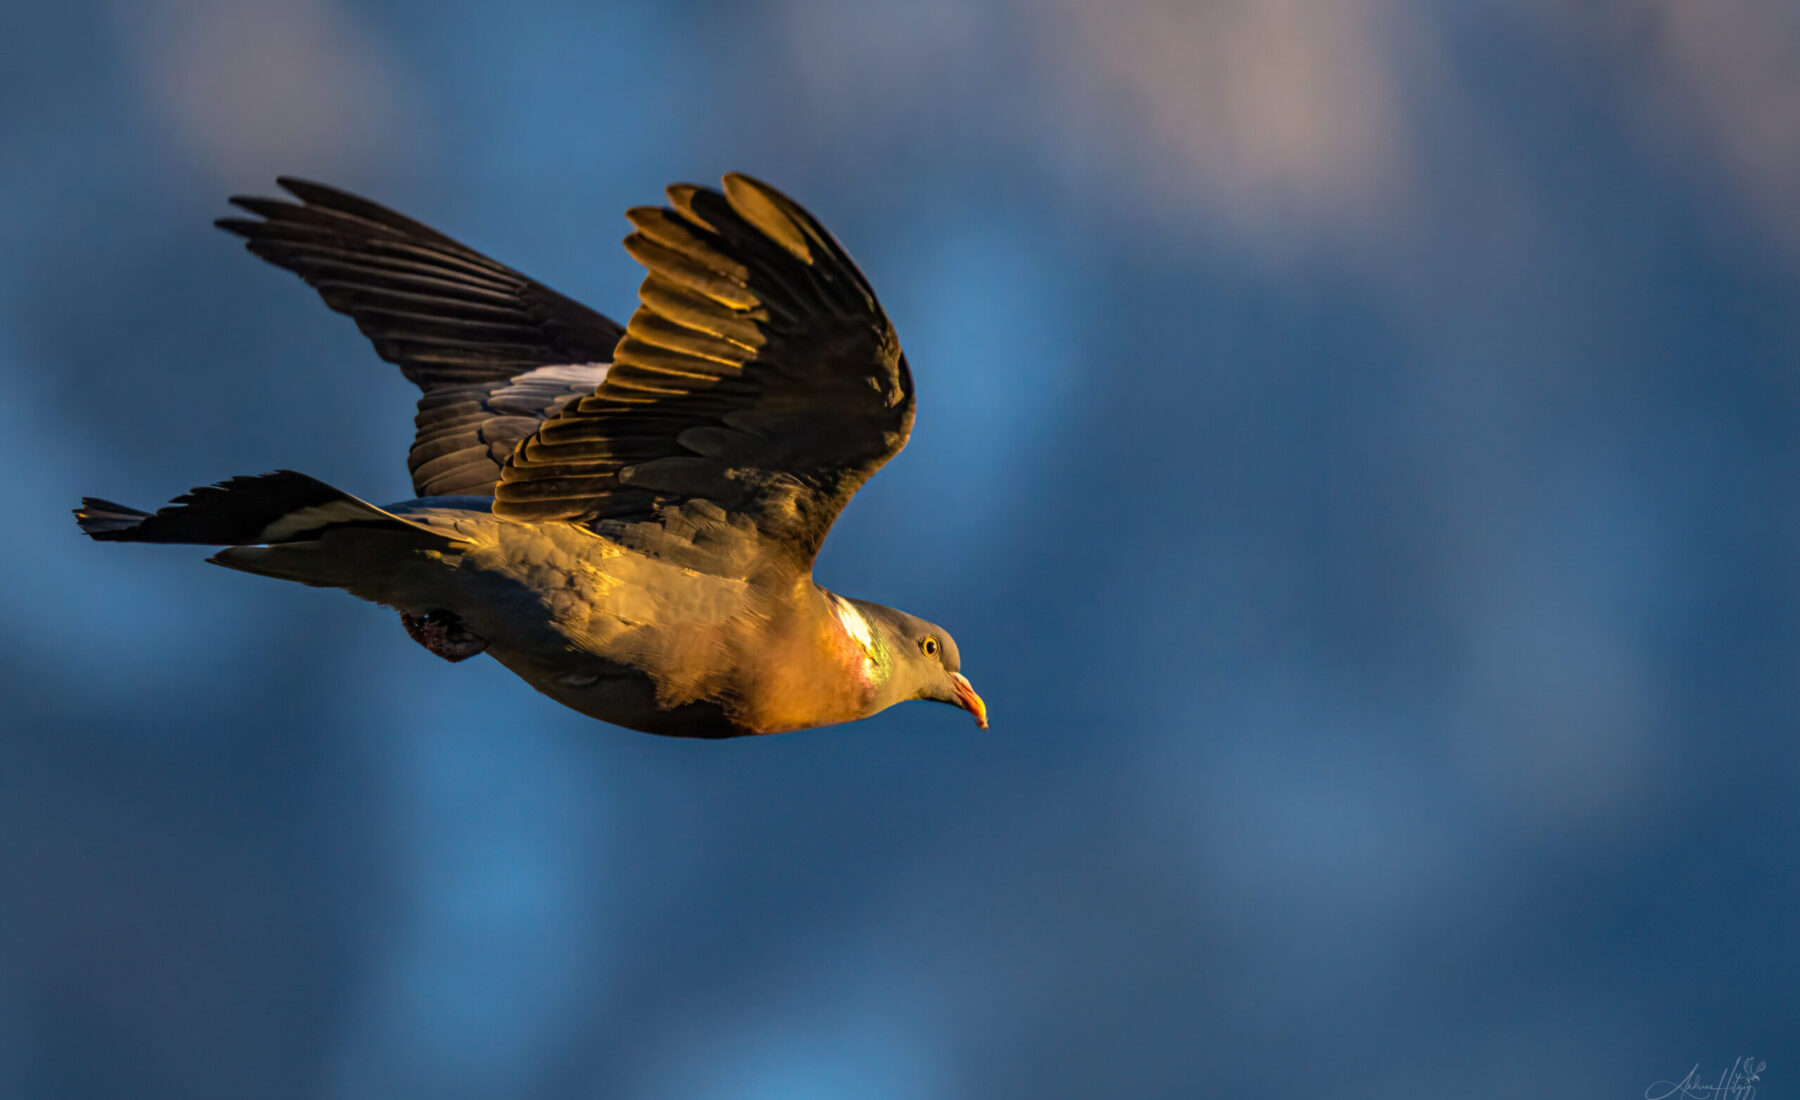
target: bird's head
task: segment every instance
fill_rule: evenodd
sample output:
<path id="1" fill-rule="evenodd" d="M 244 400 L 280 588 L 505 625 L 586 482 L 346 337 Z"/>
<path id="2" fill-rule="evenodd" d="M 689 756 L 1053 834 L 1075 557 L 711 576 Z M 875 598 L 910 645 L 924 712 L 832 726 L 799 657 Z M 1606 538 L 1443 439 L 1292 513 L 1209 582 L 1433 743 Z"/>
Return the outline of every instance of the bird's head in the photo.
<path id="1" fill-rule="evenodd" d="M 834 610 L 845 629 L 869 655 L 869 666 L 875 692 L 875 711 L 909 699 L 944 702 L 970 712 L 981 729 L 988 728 L 986 705 L 961 671 L 960 653 L 954 640 L 944 628 L 905 612 L 865 601 L 834 597 Z"/>

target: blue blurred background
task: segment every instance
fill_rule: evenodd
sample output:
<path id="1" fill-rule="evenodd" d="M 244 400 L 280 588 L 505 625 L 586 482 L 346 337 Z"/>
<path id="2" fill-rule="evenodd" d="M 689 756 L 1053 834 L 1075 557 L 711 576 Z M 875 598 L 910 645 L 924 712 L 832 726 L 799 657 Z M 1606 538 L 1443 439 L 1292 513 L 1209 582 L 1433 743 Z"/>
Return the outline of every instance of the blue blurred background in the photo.
<path id="1" fill-rule="evenodd" d="M 472 5 L 331 0 L 12 3 L 0 16 L 0 358 L 7 537 L 0 540 L 0 1096 L 40 1098 L 745 1097 L 1640 1096 L 1653 1082 L 1764 1058 L 1763 1096 L 1800 1095 L 1800 820 L 1800 8 L 1751 0 L 1484 1 L 1106 0 Z M 858 726 L 720 744 L 651 739 L 563 711 L 485 660 L 452 667 L 421 653 L 390 613 L 342 596 L 210 569 L 195 548 L 97 546 L 80 537 L 67 511 L 86 492 L 153 506 L 198 483 L 290 466 L 377 500 L 403 499 L 413 391 L 341 317 L 208 226 L 230 192 L 269 193 L 286 172 L 368 193 L 622 319 L 636 301 L 622 210 L 733 168 L 764 176 L 808 204 L 859 257 L 905 340 L 920 394 L 913 444 L 845 514 L 818 568 L 823 583 L 949 624 L 995 717 L 987 736 L 949 708 L 906 705 Z"/>

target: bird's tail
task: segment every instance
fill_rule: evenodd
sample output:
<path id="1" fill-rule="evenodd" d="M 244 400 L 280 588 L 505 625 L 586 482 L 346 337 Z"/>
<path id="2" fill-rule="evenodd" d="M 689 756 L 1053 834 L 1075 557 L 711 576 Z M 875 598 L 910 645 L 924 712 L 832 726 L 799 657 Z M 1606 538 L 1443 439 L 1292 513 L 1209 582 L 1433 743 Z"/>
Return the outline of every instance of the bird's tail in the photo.
<path id="1" fill-rule="evenodd" d="M 342 588 L 364 598 L 398 606 L 406 603 L 424 551 L 438 558 L 462 545 L 462 540 L 446 531 L 396 515 L 309 476 L 288 470 L 263 475 L 236 477 L 216 485 L 196 488 L 153 513 L 95 498 L 85 498 L 75 514 L 82 530 L 96 540 L 225 546 L 209 561 L 235 569 L 315 585 Z"/>
<path id="2" fill-rule="evenodd" d="M 82 530 L 95 540 L 233 546 L 282 544 L 317 540 L 324 531 L 349 527 L 415 534 L 454 542 L 431 528 L 405 519 L 311 477 L 290 470 L 261 475 L 235 477 L 218 484 L 195 488 L 153 514 L 97 498 L 84 498 L 75 515 Z"/>

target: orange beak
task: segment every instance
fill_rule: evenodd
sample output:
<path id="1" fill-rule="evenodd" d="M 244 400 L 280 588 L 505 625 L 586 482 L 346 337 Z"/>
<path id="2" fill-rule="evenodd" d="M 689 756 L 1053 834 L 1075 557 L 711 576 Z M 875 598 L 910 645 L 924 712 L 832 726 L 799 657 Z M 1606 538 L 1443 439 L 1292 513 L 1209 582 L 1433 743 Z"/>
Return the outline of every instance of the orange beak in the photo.
<path id="1" fill-rule="evenodd" d="M 951 673 L 951 678 L 959 705 L 974 716 L 979 728 L 984 730 L 988 728 L 987 708 L 984 702 L 975 691 L 969 680 L 959 673 Z"/>

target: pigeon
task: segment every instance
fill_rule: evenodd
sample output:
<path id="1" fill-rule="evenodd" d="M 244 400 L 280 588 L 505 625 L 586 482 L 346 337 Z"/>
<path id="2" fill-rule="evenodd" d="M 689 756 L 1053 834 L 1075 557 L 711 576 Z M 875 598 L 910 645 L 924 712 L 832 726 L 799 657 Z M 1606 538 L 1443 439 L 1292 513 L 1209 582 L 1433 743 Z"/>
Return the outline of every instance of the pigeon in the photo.
<path id="1" fill-rule="evenodd" d="M 632 208 L 625 250 L 646 269 L 638 307 L 624 326 L 414 220 L 340 189 L 288 177 L 277 182 L 293 199 L 231 198 L 245 215 L 217 220 L 257 257 L 297 274 L 421 389 L 408 464 L 417 498 L 381 507 L 291 469 L 195 488 L 153 513 L 90 497 L 74 514 L 93 540 L 222 546 L 209 561 L 239 571 L 342 590 L 398 611 L 406 634 L 433 654 L 455 663 L 485 652 L 547 697 L 596 719 L 652 734 L 706 739 L 783 732 L 860 720 L 906 700 L 931 700 L 963 708 L 986 730 L 986 705 L 962 672 L 958 645 L 943 627 L 895 608 L 829 591 L 812 578 L 813 562 L 833 522 L 857 489 L 906 444 L 915 415 L 914 382 L 894 328 L 846 249 L 793 199 L 747 175 L 728 173 L 719 189 L 679 183 L 666 189 L 667 205 Z"/>

